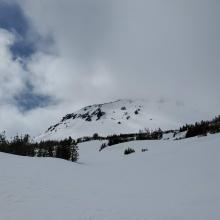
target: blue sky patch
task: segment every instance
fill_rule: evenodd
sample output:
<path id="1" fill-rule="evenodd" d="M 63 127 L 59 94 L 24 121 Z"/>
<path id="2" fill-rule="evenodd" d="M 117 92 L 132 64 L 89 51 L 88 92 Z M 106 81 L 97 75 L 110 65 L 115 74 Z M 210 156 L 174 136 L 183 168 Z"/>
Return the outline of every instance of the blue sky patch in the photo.
<path id="1" fill-rule="evenodd" d="M 31 57 L 38 50 L 38 46 L 40 42 L 44 43 L 43 39 L 31 25 L 31 23 L 25 15 L 21 7 L 17 4 L 4 1 L 0 0 L 0 28 L 4 29 L 14 34 L 15 38 L 15 42 L 10 46 L 10 50 L 12 54 L 14 59 L 22 58 L 23 62 L 22 63 L 22 67 L 27 71 L 25 66 L 25 62 L 26 58 Z M 35 94 L 33 90 L 33 87 L 29 81 L 26 85 L 25 89 L 14 97 L 14 102 L 18 109 L 22 111 L 28 111 L 40 107 L 46 107 L 52 103 L 52 99 L 50 96 Z"/>
<path id="2" fill-rule="evenodd" d="M 0 28 L 6 29 L 10 32 L 14 33 L 16 37 L 15 43 L 10 47 L 12 53 L 14 57 L 15 58 L 20 57 L 25 58 L 31 56 L 36 50 L 36 44 L 33 42 L 38 38 L 36 33 L 32 30 L 30 23 L 24 13 L 22 9 L 18 4 L 13 3 L 8 3 L 0 0 Z M 34 40 L 31 39 L 29 35 L 30 31 L 33 34 Z"/>
<path id="3" fill-rule="evenodd" d="M 29 111 L 33 109 L 41 107 L 45 107 L 54 103 L 54 100 L 49 96 L 37 94 L 35 94 L 33 90 L 33 86 L 29 83 L 27 83 L 26 86 L 26 88 L 20 93 L 14 97 L 14 101 L 19 110 L 23 112 Z"/>

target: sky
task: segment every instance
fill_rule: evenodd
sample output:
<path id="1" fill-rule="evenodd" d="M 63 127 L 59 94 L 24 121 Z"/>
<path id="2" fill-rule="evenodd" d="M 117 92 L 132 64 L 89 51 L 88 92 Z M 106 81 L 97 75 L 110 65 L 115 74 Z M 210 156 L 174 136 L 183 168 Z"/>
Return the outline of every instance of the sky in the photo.
<path id="1" fill-rule="evenodd" d="M 40 1 L 32 0 L 0 0 L 0 121 L 0 131 L 6 131 L 9 136 L 19 133 L 29 133 L 33 136 L 37 135 L 56 122 L 64 115 L 74 111 L 86 105 L 105 102 L 125 98 L 143 98 L 157 101 L 162 99 L 166 101 L 180 102 L 187 106 L 195 108 L 204 115 L 204 119 L 219 114 L 220 104 L 219 94 L 220 70 L 220 2 L 216 0 L 138 0 L 134 1 L 128 0 L 44 0 Z"/>

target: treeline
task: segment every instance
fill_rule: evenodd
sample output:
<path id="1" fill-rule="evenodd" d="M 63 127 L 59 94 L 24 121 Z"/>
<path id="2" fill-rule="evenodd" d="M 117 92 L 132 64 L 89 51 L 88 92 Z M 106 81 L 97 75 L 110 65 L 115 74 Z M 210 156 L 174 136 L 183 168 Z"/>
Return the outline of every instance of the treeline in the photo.
<path id="1" fill-rule="evenodd" d="M 209 121 L 205 121 L 197 122 L 194 124 L 187 124 L 183 126 L 179 129 L 180 131 L 181 132 L 186 131 L 186 138 L 188 138 L 196 136 L 204 136 L 208 134 L 209 133 L 213 134 L 215 133 L 219 133 L 220 131 L 220 115 L 218 116 L 217 116 L 213 119 Z"/>
<path id="2" fill-rule="evenodd" d="M 76 142 L 77 144 L 90 141 L 95 140 L 107 140 L 107 137 L 101 136 L 100 137 L 98 133 L 94 133 L 93 136 L 87 136 L 81 137 L 76 139 Z"/>
<path id="3" fill-rule="evenodd" d="M 105 140 L 109 142 L 105 145 L 108 145 L 109 146 L 121 143 L 126 142 L 137 140 L 158 140 L 162 138 L 164 133 L 159 127 L 159 129 L 151 131 L 147 129 L 143 130 L 144 131 L 140 130 L 139 133 L 118 134 L 116 134 L 105 136 L 101 136 L 97 133 L 94 133 L 93 136 L 85 136 L 77 139 L 76 142 L 77 144 L 80 143 L 95 140 Z M 104 147 L 105 149 L 105 146 L 101 148 L 101 151 Z"/>
<path id="4" fill-rule="evenodd" d="M 151 131 L 147 129 L 146 129 L 143 131 L 139 131 L 139 133 L 126 134 L 122 134 L 116 135 L 107 136 L 108 143 L 108 147 L 109 146 L 121 143 L 126 142 L 137 140 L 158 140 L 162 138 L 163 136 L 163 131 L 159 128 L 160 129 Z"/>
<path id="5" fill-rule="evenodd" d="M 173 137 L 180 132 L 186 131 L 186 135 L 185 138 L 193 137 L 196 136 L 207 135 L 207 133 L 211 133 L 211 134 L 220 132 L 220 115 L 218 116 L 217 116 L 213 119 L 209 121 L 205 121 L 197 122 L 194 124 L 187 124 L 181 127 L 177 130 L 170 130 L 162 131 L 160 128 L 156 130 L 151 131 L 147 129 L 143 130 L 138 132 L 140 133 L 119 134 L 115 134 L 107 136 L 101 136 L 100 137 L 98 133 L 96 133 L 92 136 L 88 137 L 90 136 L 82 137 L 77 139 L 77 143 L 94 140 L 106 140 L 106 143 L 102 144 L 102 145 L 99 150 L 101 151 L 103 149 L 108 146 L 110 146 L 121 143 L 126 142 L 137 140 L 159 140 L 163 138 L 163 134 L 172 133 L 173 133 Z"/>
<path id="6" fill-rule="evenodd" d="M 8 141 L 6 138 L 4 133 L 0 135 L 0 152 L 3 152 L 18 155 L 24 156 L 39 157 L 52 157 L 59 158 L 75 162 L 78 160 L 79 156 L 78 152 L 78 148 L 75 141 L 70 137 L 66 139 L 59 141 L 42 141 L 38 143 L 36 142 L 32 142 L 29 135 L 20 136 L 16 135 L 12 140 Z"/>
<path id="7" fill-rule="evenodd" d="M 166 133 L 166 131 L 162 131 L 159 127 L 159 129 L 150 131 L 149 129 L 141 130 L 137 133 L 120 134 L 116 134 L 105 136 L 101 136 L 97 133 L 94 133 L 93 136 L 85 136 L 77 139 L 76 142 L 77 144 L 89 141 L 98 140 L 106 140 L 107 142 L 102 144 L 99 150 L 100 151 L 104 149 L 105 147 L 115 145 L 120 143 L 133 141 L 136 140 L 158 140 L 162 139 L 163 135 L 163 133 Z"/>
<path id="8" fill-rule="evenodd" d="M 4 133 L 0 134 L 0 152 L 2 152 L 25 156 L 38 157 L 50 157 L 61 158 L 67 160 L 73 161 L 77 161 L 79 157 L 77 144 L 88 141 L 95 140 L 106 140 L 106 144 L 104 142 L 100 148 L 100 151 L 106 147 L 121 143 L 126 142 L 137 140 L 158 140 L 163 138 L 163 134 L 173 132 L 175 137 L 177 133 L 186 131 L 186 138 L 203 135 L 207 135 L 207 133 L 216 133 L 220 132 L 220 115 L 209 121 L 205 121 L 197 122 L 194 124 L 187 124 L 183 126 L 178 130 L 162 131 L 160 128 L 156 130 L 151 131 L 147 129 L 138 133 L 122 134 L 117 134 L 106 136 L 100 136 L 96 132 L 93 136 L 89 136 L 78 138 L 76 141 L 70 137 L 66 139 L 58 141 L 46 141 L 36 142 L 32 142 L 29 135 L 20 136 L 16 135 L 11 141 L 7 140 Z"/>
<path id="9" fill-rule="evenodd" d="M 121 143 L 126 142 L 137 140 L 158 140 L 162 138 L 164 133 L 159 127 L 159 129 L 151 131 L 147 129 L 143 130 L 145 131 L 140 130 L 139 133 L 118 134 L 116 134 L 105 136 L 99 136 L 98 132 L 97 134 L 96 132 L 93 136 L 87 136 L 79 138 L 76 141 L 77 144 L 80 143 L 95 140 L 104 140 L 108 141 L 108 143 L 104 145 L 106 145 L 110 146 Z M 104 146 L 103 146 L 99 149 L 101 150 L 106 147 Z"/>

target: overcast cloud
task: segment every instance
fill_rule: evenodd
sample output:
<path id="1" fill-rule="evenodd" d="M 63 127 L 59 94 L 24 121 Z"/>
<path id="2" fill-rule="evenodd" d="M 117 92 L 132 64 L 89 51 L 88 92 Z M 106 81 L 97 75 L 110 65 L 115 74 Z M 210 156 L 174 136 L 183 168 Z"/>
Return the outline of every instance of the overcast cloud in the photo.
<path id="1" fill-rule="evenodd" d="M 0 107 L 0 130 L 6 130 L 10 136 L 18 132 L 28 132 L 35 135 L 44 130 L 65 114 L 76 110 L 84 105 L 104 102 L 122 98 L 143 98 L 156 100 L 163 99 L 183 103 L 188 106 L 192 106 L 204 114 L 206 118 L 219 113 L 220 105 L 219 95 L 220 69 L 220 2 L 215 0 L 184 0 L 180 1 L 168 0 L 110 0 L 44 0 L 40 1 L 32 0 L 17 0 L 6 1 L 0 0 L 0 7 L 6 2 L 14 7 L 20 7 L 24 17 L 28 31 L 24 36 L 13 29 L 0 25 Z M 33 50 L 24 56 L 18 53 L 16 59 L 14 51 L 10 49 L 10 45 L 14 45 L 18 38 L 23 39 Z M 30 104 L 30 108 L 22 108 L 23 102 L 15 101 L 15 97 L 25 91 L 30 92 L 32 98 L 37 97 L 36 105 Z M 26 46 L 25 51 L 29 50 Z"/>

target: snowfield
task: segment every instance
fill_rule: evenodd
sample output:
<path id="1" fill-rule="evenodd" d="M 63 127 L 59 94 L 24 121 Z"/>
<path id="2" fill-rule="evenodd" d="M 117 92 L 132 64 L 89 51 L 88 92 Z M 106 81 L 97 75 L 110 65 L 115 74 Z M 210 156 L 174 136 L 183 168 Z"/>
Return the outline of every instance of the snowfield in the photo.
<path id="1" fill-rule="evenodd" d="M 74 139 L 85 136 L 92 136 L 95 132 L 102 136 L 114 134 L 127 133 L 134 133 L 140 130 L 148 129 L 152 130 L 160 128 L 163 130 L 172 129 L 176 129 L 185 124 L 201 120 L 205 117 L 203 113 L 184 106 L 180 103 L 166 102 L 162 100 L 155 102 L 156 101 L 138 100 L 123 99 L 118 101 L 101 104 L 97 104 L 85 107 L 73 113 L 66 115 L 58 122 L 50 127 L 40 135 L 35 138 L 36 141 L 47 140 L 61 140 L 70 136 Z M 189 118 L 189 115 L 196 115 L 192 118 Z"/>
<path id="2" fill-rule="evenodd" d="M 154 141 L 137 141 L 110 146 L 99 153 L 100 141 L 87 142 L 79 145 L 80 161 L 76 163 L 54 158 L 30 158 L 0 153 L 0 220 L 106 220 L 220 220 L 220 174 L 219 170 L 220 164 L 220 134 L 205 137 L 186 139 L 179 141 L 168 140 Z M 127 156 L 123 155 L 124 149 L 131 146 L 136 152 Z M 148 148 L 148 152 L 141 152 L 141 148 Z"/>

